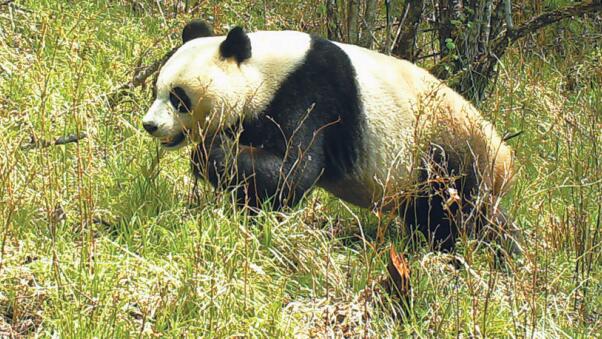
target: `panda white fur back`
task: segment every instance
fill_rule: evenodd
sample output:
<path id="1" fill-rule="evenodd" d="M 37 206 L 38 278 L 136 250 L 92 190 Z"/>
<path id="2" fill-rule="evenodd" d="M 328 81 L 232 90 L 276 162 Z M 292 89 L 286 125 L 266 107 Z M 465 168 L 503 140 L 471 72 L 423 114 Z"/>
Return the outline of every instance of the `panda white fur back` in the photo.
<path id="1" fill-rule="evenodd" d="M 410 226 L 421 230 L 443 249 L 451 249 L 458 233 L 453 214 L 470 211 L 476 196 L 487 194 L 497 199 L 504 193 L 512 177 L 512 152 L 473 106 L 426 71 L 408 62 L 355 46 L 329 41 L 294 31 L 244 33 L 239 27 L 233 30 L 225 37 L 209 37 L 205 25 L 195 21 L 184 28 L 183 44 L 162 68 L 156 83 L 157 97 L 143 120 L 144 127 L 167 147 L 177 148 L 190 139 L 198 143 L 193 152 L 194 173 L 206 178 L 214 185 L 234 190 L 242 204 L 258 207 L 269 199 L 275 209 L 293 205 L 316 184 L 342 199 L 363 207 L 397 208 Z M 462 202 L 449 209 L 450 187 L 460 192 Z M 233 134 L 238 140 L 232 155 Z M 428 184 L 434 179 L 444 183 Z M 491 217 L 485 215 L 478 223 Z"/>
<path id="2" fill-rule="evenodd" d="M 427 71 L 407 61 L 388 56 L 353 45 L 337 43 L 349 56 L 357 74 L 357 81 L 362 100 L 365 117 L 368 121 L 367 138 L 368 145 L 363 164 L 363 177 L 376 176 L 378 187 L 387 182 L 394 184 L 391 190 L 406 189 L 413 179 L 410 174 L 417 166 L 421 166 L 420 159 L 415 159 L 416 153 L 414 148 L 418 129 L 426 129 L 433 133 L 429 135 L 429 143 L 442 144 L 456 148 L 471 148 L 478 161 L 481 176 L 487 180 L 486 185 L 497 195 L 503 193 L 504 186 L 510 184 L 513 172 L 512 151 L 500 138 L 490 123 L 483 119 L 479 112 L 460 95 L 446 86 Z M 433 131 L 434 123 L 445 124 L 437 131 Z M 377 187 L 373 196 L 378 197 L 384 195 Z M 386 191 L 385 196 L 395 193 Z M 372 152 L 368 150 L 383 150 L 379 152 Z"/>

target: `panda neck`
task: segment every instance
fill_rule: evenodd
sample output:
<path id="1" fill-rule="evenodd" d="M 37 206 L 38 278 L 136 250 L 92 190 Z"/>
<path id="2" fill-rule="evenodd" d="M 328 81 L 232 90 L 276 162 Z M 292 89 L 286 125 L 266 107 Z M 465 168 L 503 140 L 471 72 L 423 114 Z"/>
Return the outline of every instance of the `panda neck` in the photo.
<path id="1" fill-rule="evenodd" d="M 255 65 L 250 65 L 243 72 L 245 86 L 246 100 L 243 109 L 243 113 L 245 117 L 255 117 L 261 114 L 267 108 L 274 98 L 282 83 L 292 71 L 290 64 L 288 70 L 284 67 L 275 67 L 273 63 L 262 67 L 255 67 Z"/>
<path id="2" fill-rule="evenodd" d="M 249 116 L 256 116 L 265 110 L 273 99 L 277 91 L 288 76 L 303 64 L 306 55 L 311 46 L 311 37 L 306 33 L 287 31 L 262 31 L 248 34 L 251 40 L 253 53 L 251 58 L 239 65 L 246 85 L 246 102 L 244 115 Z"/>

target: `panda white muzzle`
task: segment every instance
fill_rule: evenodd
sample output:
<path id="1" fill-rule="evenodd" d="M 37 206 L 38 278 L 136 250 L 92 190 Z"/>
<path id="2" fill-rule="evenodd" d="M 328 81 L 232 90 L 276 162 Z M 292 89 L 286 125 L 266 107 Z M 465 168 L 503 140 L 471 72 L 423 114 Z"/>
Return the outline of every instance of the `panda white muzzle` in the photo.
<path id="1" fill-rule="evenodd" d="M 180 120 L 175 117 L 170 107 L 159 100 L 156 100 L 151 106 L 143 118 L 142 123 L 143 128 L 152 136 L 160 140 L 161 145 L 166 148 L 174 149 L 184 145 L 187 138 L 188 131 Z"/>

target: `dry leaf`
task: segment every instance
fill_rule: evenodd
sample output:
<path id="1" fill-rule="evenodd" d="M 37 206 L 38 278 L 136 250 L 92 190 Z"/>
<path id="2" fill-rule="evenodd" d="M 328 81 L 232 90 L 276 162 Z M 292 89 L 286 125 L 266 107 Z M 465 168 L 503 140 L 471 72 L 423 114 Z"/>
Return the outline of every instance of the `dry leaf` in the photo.
<path id="1" fill-rule="evenodd" d="M 387 269 L 389 273 L 390 283 L 389 282 L 390 289 L 390 293 L 392 296 L 396 295 L 403 301 L 409 301 L 411 289 L 410 282 L 410 268 L 408 263 L 403 254 L 398 254 L 392 245 L 390 248 L 390 260 Z"/>
<path id="2" fill-rule="evenodd" d="M 403 321 L 405 314 L 407 316 L 410 310 L 411 302 L 410 268 L 408 262 L 403 255 L 396 252 L 392 245 L 389 252 L 390 259 L 387 267 L 388 275 L 383 284 L 386 290 L 391 297 L 393 304 L 393 317 L 401 321 Z"/>

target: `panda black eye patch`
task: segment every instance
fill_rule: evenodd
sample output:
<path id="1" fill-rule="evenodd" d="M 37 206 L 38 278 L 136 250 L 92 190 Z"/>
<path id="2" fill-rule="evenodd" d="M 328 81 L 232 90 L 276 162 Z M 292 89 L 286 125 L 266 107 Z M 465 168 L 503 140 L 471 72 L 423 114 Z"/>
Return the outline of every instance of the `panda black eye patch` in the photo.
<path id="1" fill-rule="evenodd" d="M 170 101 L 172 105 L 178 112 L 182 113 L 186 113 L 190 112 L 191 105 L 191 101 L 184 90 L 180 87 L 174 87 L 170 92 Z"/>

